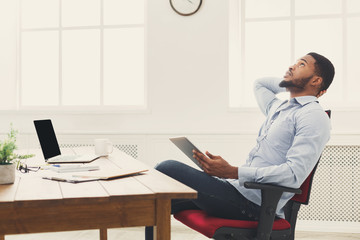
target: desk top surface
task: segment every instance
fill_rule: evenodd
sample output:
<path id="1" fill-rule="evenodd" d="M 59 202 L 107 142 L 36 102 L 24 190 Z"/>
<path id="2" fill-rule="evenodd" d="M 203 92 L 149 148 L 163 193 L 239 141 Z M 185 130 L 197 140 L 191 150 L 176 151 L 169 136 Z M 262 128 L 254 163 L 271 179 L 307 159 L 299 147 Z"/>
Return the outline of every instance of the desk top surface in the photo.
<path id="1" fill-rule="evenodd" d="M 60 182 L 50 180 L 42 179 L 41 171 L 34 173 L 21 173 L 17 171 L 16 180 L 14 184 L 4 185 L 0 185 L 0 207 L 5 205 L 17 203 L 18 204 L 34 205 L 47 203 L 52 204 L 59 201 L 73 202 L 78 204 L 92 202 L 105 202 L 115 199 L 119 200 L 124 199 L 130 200 L 153 199 L 160 197 L 175 198 L 196 198 L 196 191 L 173 179 L 147 166 L 141 162 L 122 152 L 114 148 L 114 152 L 109 157 L 103 157 L 92 162 L 91 164 L 107 168 L 149 168 L 147 172 L 137 175 L 110 180 L 75 183 Z M 37 164 L 45 164 L 42 153 L 40 149 L 27 151 L 36 154 L 34 158 L 23 160 L 28 166 L 33 166 Z M 85 154 L 94 149 L 90 148 L 67 148 L 62 150 L 62 154 Z"/>

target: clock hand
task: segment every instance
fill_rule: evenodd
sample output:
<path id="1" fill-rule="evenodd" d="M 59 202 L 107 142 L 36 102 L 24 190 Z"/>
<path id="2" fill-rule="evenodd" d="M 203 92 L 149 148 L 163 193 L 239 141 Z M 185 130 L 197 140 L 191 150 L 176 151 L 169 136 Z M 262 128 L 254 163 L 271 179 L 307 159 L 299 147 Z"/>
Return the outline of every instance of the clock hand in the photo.
<path id="1" fill-rule="evenodd" d="M 194 3 L 190 0 L 186 0 L 189 2 L 193 4 Z"/>

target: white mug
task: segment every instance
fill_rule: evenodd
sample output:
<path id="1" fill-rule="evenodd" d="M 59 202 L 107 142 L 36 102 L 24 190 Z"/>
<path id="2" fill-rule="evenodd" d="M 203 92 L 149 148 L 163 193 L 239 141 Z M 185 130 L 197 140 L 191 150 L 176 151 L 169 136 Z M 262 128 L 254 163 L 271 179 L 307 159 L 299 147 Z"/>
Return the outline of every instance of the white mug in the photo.
<path id="1" fill-rule="evenodd" d="M 107 139 L 96 139 L 94 140 L 95 146 L 95 155 L 100 156 L 106 156 L 112 153 L 113 151 L 113 147 L 112 142 Z"/>

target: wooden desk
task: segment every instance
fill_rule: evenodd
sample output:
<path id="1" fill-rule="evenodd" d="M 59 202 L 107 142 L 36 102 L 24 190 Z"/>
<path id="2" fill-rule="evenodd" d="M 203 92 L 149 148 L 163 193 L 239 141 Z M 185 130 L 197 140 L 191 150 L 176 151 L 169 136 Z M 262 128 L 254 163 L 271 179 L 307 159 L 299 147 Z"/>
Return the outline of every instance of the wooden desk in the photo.
<path id="1" fill-rule="evenodd" d="M 165 240 L 170 240 L 170 217 L 171 199 L 182 198 L 196 198 L 197 192 L 155 170 L 151 170 L 141 175 L 105 181 L 98 181 L 73 184 L 42 179 L 38 173 L 17 174 L 16 183 L 8 185 L 0 185 L 0 240 L 4 240 L 4 235 L 15 234 L 49 232 L 94 229 L 100 229 L 100 240 L 107 240 L 107 228 L 113 228 L 139 226 L 154 226 L 154 239 Z M 102 166 L 123 167 L 131 167 L 144 165 L 121 151 L 115 150 L 110 157 L 96 160 L 91 164 Z M 36 153 L 36 157 L 26 160 L 28 165 L 40 162 L 44 163 L 41 150 L 29 152 Z M 93 149 L 78 149 L 66 149 L 80 154 Z"/>

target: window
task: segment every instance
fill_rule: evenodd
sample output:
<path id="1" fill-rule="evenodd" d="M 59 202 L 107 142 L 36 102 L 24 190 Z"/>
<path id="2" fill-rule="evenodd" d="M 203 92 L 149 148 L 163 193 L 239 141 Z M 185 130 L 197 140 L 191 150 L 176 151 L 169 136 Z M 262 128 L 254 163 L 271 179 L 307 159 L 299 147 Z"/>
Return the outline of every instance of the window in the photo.
<path id="1" fill-rule="evenodd" d="M 20 9 L 19 92 L 19 108 L 48 107 L 52 109 L 64 109 L 78 107 L 94 109 L 102 108 L 111 106 L 137 108 L 145 107 L 145 35 L 144 0 L 21 0 Z"/>
<path id="2" fill-rule="evenodd" d="M 360 86 L 358 78 L 360 71 L 358 67 L 360 50 L 358 29 L 360 29 L 360 1 L 352 0 L 264 0 L 235 0 L 230 2 L 230 51 L 229 104 L 231 108 L 254 107 L 256 103 L 253 93 L 253 83 L 255 79 L 266 76 L 273 76 L 282 77 L 290 64 L 294 63 L 296 59 L 310 52 L 316 52 L 329 58 L 333 63 L 336 71 L 334 80 L 328 92 L 320 100 L 323 105 L 340 106 L 360 106 L 360 98 L 355 94 Z"/>

